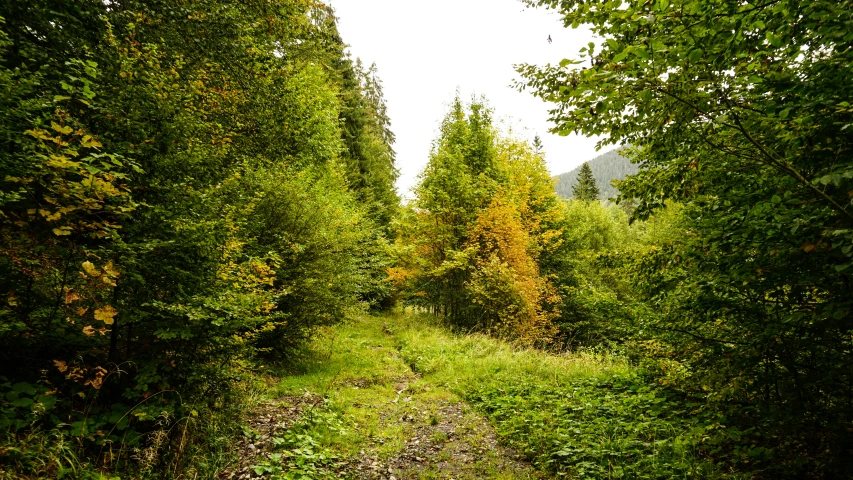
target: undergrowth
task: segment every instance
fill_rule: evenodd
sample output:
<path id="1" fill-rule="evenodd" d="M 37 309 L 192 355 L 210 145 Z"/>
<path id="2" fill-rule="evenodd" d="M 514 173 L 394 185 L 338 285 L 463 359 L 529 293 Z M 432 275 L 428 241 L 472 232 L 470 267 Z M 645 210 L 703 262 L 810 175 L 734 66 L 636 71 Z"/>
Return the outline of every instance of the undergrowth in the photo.
<path id="1" fill-rule="evenodd" d="M 64 422 L 40 401 L 38 392 L 24 384 L 9 385 L 0 401 L 0 422 L 6 420 L 0 440 L 0 479 L 44 478 L 98 480 L 180 478 L 213 478 L 236 459 L 232 441 L 240 435 L 240 419 L 263 394 L 260 379 L 246 377 L 224 396 L 206 399 L 202 402 L 186 405 L 187 415 L 178 419 L 164 409 L 148 431 L 140 432 L 128 426 L 127 419 L 138 413 L 138 408 L 116 405 L 103 412 L 91 407 L 84 411 L 89 415 L 79 420 Z M 21 401 L 29 398 L 37 400 L 32 402 Z"/>
<path id="2" fill-rule="evenodd" d="M 417 315 L 397 322 L 401 356 L 425 379 L 445 385 L 489 417 L 502 441 L 522 452 L 536 467 L 566 478 L 598 479 L 607 478 L 656 479 L 681 478 L 739 478 L 720 467 L 712 458 L 720 425 L 715 417 L 703 410 L 704 403 L 687 399 L 656 384 L 619 356 L 592 352 L 555 355 L 528 349 L 523 349 L 480 335 L 453 335 L 427 315 Z"/>
<path id="3" fill-rule="evenodd" d="M 342 465 L 342 460 L 339 455 L 323 444 L 322 434 L 330 434 L 340 435 L 344 433 L 343 421 L 336 412 L 326 409 L 311 409 L 290 428 L 278 436 L 271 438 L 275 451 L 251 467 L 257 475 L 263 475 L 276 480 L 310 480 L 333 479 L 337 477 L 336 472 Z"/>

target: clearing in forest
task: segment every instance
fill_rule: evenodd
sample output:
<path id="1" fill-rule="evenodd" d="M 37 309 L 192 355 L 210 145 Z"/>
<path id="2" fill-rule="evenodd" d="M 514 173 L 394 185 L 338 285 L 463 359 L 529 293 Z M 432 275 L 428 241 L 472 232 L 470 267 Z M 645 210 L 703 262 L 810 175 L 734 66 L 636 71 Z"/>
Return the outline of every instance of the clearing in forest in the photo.
<path id="1" fill-rule="evenodd" d="M 345 478 L 410 479 L 548 478 L 560 472 L 586 478 L 650 471 L 710 476 L 711 468 L 694 455 L 684 426 L 673 419 L 664 400 L 654 388 L 643 384 L 626 362 L 612 357 L 588 355 L 553 355 L 519 348 L 479 335 L 454 335 L 438 325 L 434 318 L 419 314 L 379 317 L 366 316 L 325 330 L 315 339 L 294 370 L 266 375 L 263 399 L 248 416 L 239 445 L 241 462 L 222 474 L 220 478 Z"/>

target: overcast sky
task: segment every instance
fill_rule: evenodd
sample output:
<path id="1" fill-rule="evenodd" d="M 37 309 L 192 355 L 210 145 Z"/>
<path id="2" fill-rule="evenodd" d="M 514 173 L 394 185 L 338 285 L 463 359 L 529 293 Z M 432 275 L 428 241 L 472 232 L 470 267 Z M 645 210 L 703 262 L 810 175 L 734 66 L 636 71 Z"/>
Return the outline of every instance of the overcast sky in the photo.
<path id="1" fill-rule="evenodd" d="M 485 95 L 503 124 L 530 139 L 537 134 L 542 138 L 550 171 L 556 175 L 570 170 L 597 155 L 594 139 L 573 136 L 561 137 L 547 132 L 552 125 L 547 121 L 548 105 L 527 92 L 521 93 L 510 87 L 518 76 L 512 66 L 518 63 L 544 64 L 557 63 L 564 58 L 576 58 L 577 52 L 593 38 L 587 30 L 563 28 L 556 13 L 543 9 L 528 9 L 518 0 L 432 0 L 415 2 L 410 0 L 330 0 L 339 18 L 339 28 L 344 41 L 350 45 L 352 54 L 362 59 L 366 65 L 376 62 L 387 102 L 393 130 L 396 135 L 397 165 L 401 172 L 397 188 L 402 196 L 411 197 L 409 191 L 417 182 L 417 176 L 427 163 L 431 143 L 436 137 L 439 124 L 458 88 L 465 100 L 473 94 Z M 549 34 L 554 43 L 547 43 Z"/>

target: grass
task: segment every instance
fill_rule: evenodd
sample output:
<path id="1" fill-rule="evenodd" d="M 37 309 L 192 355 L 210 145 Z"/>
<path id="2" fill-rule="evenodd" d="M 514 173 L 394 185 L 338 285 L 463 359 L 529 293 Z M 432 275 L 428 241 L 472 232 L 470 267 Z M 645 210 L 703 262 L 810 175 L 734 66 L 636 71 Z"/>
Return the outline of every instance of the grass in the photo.
<path id="1" fill-rule="evenodd" d="M 366 451 L 387 459 L 396 455 L 418 426 L 437 425 L 442 419 L 434 404 L 464 400 L 489 419 L 502 443 L 523 454 L 537 469 L 565 478 L 718 478 L 728 476 L 709 460 L 708 432 L 713 426 L 703 422 L 697 406 L 653 383 L 622 357 L 600 353 L 554 354 L 519 347 L 481 335 L 459 335 L 448 332 L 435 317 L 411 312 L 384 317 L 365 317 L 327 330 L 317 337 L 297 370 L 283 373 L 274 393 L 291 395 L 307 391 L 329 397 L 331 409 L 339 413 L 346 424 L 344 433 L 318 434 L 323 444 L 350 458 Z M 511 478 L 489 464 L 479 466 L 481 478 Z M 439 444 L 452 444 L 442 432 L 433 432 L 430 440 Z M 439 473 L 429 469 L 419 472 L 419 478 L 431 478 Z M 414 422 L 387 421 L 389 417 L 399 418 L 412 415 Z"/>
<path id="2" fill-rule="evenodd" d="M 537 478 L 543 475 L 577 479 L 737 478 L 711 462 L 715 424 L 702 420 L 701 407 L 652 382 L 622 357 L 599 353 L 553 354 L 522 348 L 481 335 L 454 335 L 432 316 L 410 312 L 380 317 L 366 316 L 320 331 L 291 368 L 274 367 L 241 385 L 241 400 L 218 414 L 206 411 L 187 421 L 191 438 L 179 455 L 170 457 L 170 478 L 212 478 L 235 461 L 233 440 L 241 435 L 237 417 L 256 406 L 296 396 L 323 397 L 327 402 L 304 413 L 298 423 L 276 440 L 279 450 L 255 464 L 256 470 L 274 478 L 358 478 L 361 472 L 349 467 L 368 458 L 401 468 L 396 478 Z M 0 454 L 15 463 L 9 471 L 0 465 L 0 478 L 16 478 L 16 472 L 27 470 L 39 477 L 109 478 L 76 457 L 76 446 L 48 433 L 35 433 L 21 442 L 21 438 L 0 441 Z M 411 450 L 414 439 L 429 444 L 430 461 L 408 465 L 405 459 L 428 450 Z M 495 447 L 495 434 L 502 444 L 527 459 L 540 473 L 507 459 L 508 452 Z"/>
<path id="3" fill-rule="evenodd" d="M 700 405 L 690 403 L 650 381 L 621 357 L 598 353 L 550 354 L 536 350 L 516 348 L 509 344 L 481 335 L 452 335 L 434 319 L 421 315 L 403 318 L 397 324 L 401 355 L 424 379 L 445 386 L 488 416 L 504 443 L 520 450 L 538 468 L 568 478 L 716 478 L 727 476 L 709 460 L 708 447 L 703 445 L 712 426 L 702 419 Z"/>
<path id="4" fill-rule="evenodd" d="M 449 478 L 448 468 L 453 468 L 452 478 L 532 478 L 528 475 L 514 471 L 498 451 L 492 451 L 486 446 L 487 426 L 482 417 L 470 409 L 451 419 L 441 410 L 463 402 L 457 394 L 433 380 L 426 380 L 413 371 L 400 354 L 400 327 L 406 316 L 364 317 L 320 332 L 295 367 L 276 373 L 280 380 L 269 392 L 270 398 L 297 395 L 321 395 L 328 400 L 327 409 L 344 420 L 344 427 L 333 432 L 318 427 L 310 433 L 321 446 L 354 463 L 371 459 L 397 466 L 401 454 L 418 438 L 440 449 L 432 459 L 434 464 L 414 462 L 397 474 L 397 478 Z M 467 462 L 460 462 L 456 450 L 462 444 L 473 449 L 482 444 L 486 453 Z M 454 431 L 453 438 L 440 429 L 451 423 Z M 359 472 L 349 472 L 352 478 L 358 478 Z"/>
<path id="5" fill-rule="evenodd" d="M 174 418 L 149 432 L 141 435 L 135 431 L 120 437 L 121 441 L 105 442 L 99 447 L 92 447 L 91 439 L 81 434 L 72 436 L 67 429 L 39 427 L 6 431 L 0 438 L 0 480 L 27 478 L 46 478 L 96 480 L 113 480 L 123 478 L 216 478 L 217 474 L 236 461 L 233 439 L 240 435 L 239 417 L 262 400 L 267 391 L 260 378 L 246 378 L 233 385 L 227 396 L 210 397 L 200 404 L 192 404 L 193 414 L 183 418 Z M 124 418 L 132 413 L 132 409 L 125 410 L 114 404 L 112 409 Z M 137 442 L 125 441 L 132 434 L 141 439 Z M 91 433 L 101 437 L 110 430 L 106 429 Z M 35 413 L 22 417 L 37 420 Z M 217 404 L 212 409 L 206 402 Z M 155 442 L 154 438 L 162 438 L 163 442 Z M 87 450 L 85 440 L 91 441 Z"/>

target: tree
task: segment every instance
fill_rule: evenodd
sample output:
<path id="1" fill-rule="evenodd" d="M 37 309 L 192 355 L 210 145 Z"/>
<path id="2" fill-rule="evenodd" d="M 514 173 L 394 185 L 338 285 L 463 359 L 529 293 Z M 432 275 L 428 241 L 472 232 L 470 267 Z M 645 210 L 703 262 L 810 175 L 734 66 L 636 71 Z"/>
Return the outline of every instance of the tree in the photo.
<path id="1" fill-rule="evenodd" d="M 618 182 L 625 179 L 629 175 L 636 174 L 638 170 L 637 165 L 632 164 L 630 160 L 618 154 L 616 150 L 610 150 L 588 161 L 591 170 L 596 181 L 596 186 L 600 189 L 599 198 L 610 200 L 618 197 L 620 191 L 614 185 L 614 180 Z M 556 176 L 557 182 L 556 188 L 558 196 L 562 198 L 573 198 L 572 188 L 577 185 L 578 175 L 581 165 L 574 169 Z"/>
<path id="2" fill-rule="evenodd" d="M 592 171 L 588 162 L 585 162 L 581 167 L 577 176 L 577 184 L 572 187 L 573 198 L 583 201 L 598 201 L 599 189 L 596 184 Z"/>
<path id="3" fill-rule="evenodd" d="M 748 405 L 758 413 L 750 416 L 741 407 L 728 412 L 764 437 L 763 445 L 784 460 L 779 468 L 794 476 L 810 471 L 832 477 L 850 469 L 851 432 L 839 426 L 853 422 L 851 327 L 853 288 L 849 271 L 853 263 L 853 161 L 853 139 L 847 132 L 853 116 L 846 84 L 853 58 L 851 2 L 743 2 L 708 0 L 632 3 L 540 0 L 528 2 L 560 9 L 567 26 L 587 25 L 603 42 L 583 48 L 578 59 L 568 59 L 553 67 L 521 66 L 526 88 L 557 104 L 551 113 L 557 132 L 607 136 L 602 143 L 631 144 L 641 172 L 620 184 L 621 199 L 640 199 L 634 215 L 643 218 L 674 200 L 685 204 L 682 216 L 688 235 L 646 255 L 635 281 L 659 314 L 648 316 L 648 328 L 659 333 L 656 340 L 670 345 L 665 354 L 678 359 L 693 372 L 683 387 L 708 392 L 718 406 Z M 788 438 L 780 446 L 768 438 Z"/>
<path id="4" fill-rule="evenodd" d="M 223 0 L 154 1 L 36 0 L 0 4 L 0 184 L 0 396 L 10 398 L 12 385 L 39 401 L 20 402 L 21 408 L 0 405 L 0 428 L 13 427 L 6 438 L 51 432 L 50 442 L 76 438 L 80 456 L 98 455 L 98 468 L 135 463 L 126 454 L 99 456 L 110 445 L 125 442 L 127 452 L 148 446 L 148 431 L 170 432 L 153 443 L 164 447 L 157 462 L 176 476 L 192 455 L 180 455 L 171 440 L 192 437 L 193 421 L 159 425 L 155 421 L 194 417 L 198 410 L 232 408 L 232 387 L 259 354 L 283 359 L 318 326 L 335 322 L 360 309 L 384 278 L 384 221 L 395 209 L 392 139 L 375 73 L 353 72 L 345 89 L 338 67 L 347 65 L 330 11 L 317 1 L 236 2 Z M 55 475 L 55 466 L 39 472 L 13 470 L 13 478 Z M 343 111 L 360 121 L 351 131 L 339 121 Z M 159 476 L 135 470 L 126 476 Z"/>
<path id="5" fill-rule="evenodd" d="M 488 206 L 497 190 L 502 173 L 498 167 L 495 156 L 495 132 L 491 119 L 491 110 L 481 101 L 474 101 L 466 107 L 457 96 L 441 126 L 439 138 L 435 141 L 427 167 L 421 175 L 421 181 L 417 188 L 415 238 L 419 245 L 419 255 L 422 271 L 416 281 L 422 302 L 460 325 L 472 322 L 471 303 L 464 296 L 464 285 L 468 278 L 468 263 L 470 259 L 465 247 L 469 234 L 468 229 L 476 220 L 478 212 Z"/>
<path id="6" fill-rule="evenodd" d="M 394 270 L 395 279 L 410 279 L 412 286 L 412 301 L 444 315 L 455 325 L 484 331 L 529 344 L 547 341 L 553 336 L 553 319 L 558 301 L 549 276 L 541 274 L 538 262 L 541 257 L 550 253 L 560 235 L 558 230 L 559 204 L 541 154 L 526 142 L 498 135 L 491 123 L 491 111 L 479 100 L 465 107 L 457 97 L 444 121 L 418 188 L 406 241 L 413 243 L 408 271 Z"/>

